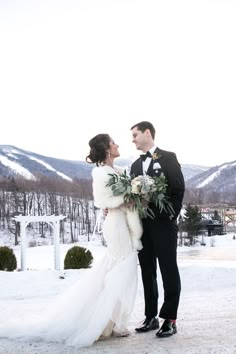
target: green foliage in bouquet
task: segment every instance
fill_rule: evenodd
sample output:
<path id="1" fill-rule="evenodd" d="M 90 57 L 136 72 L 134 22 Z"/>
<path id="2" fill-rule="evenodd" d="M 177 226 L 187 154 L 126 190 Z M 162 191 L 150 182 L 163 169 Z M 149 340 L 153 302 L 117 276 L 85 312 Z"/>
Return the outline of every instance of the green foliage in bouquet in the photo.
<path id="1" fill-rule="evenodd" d="M 64 261 L 64 269 L 72 269 L 89 268 L 93 260 L 93 257 L 91 252 L 87 249 L 83 247 L 79 246 L 75 246 L 73 247 L 67 251 Z"/>
<path id="2" fill-rule="evenodd" d="M 142 175 L 135 177 L 130 177 L 125 171 L 121 174 L 109 174 L 110 178 L 107 186 L 111 187 L 114 197 L 123 194 L 124 196 L 124 203 L 131 203 L 134 209 L 138 210 L 139 214 L 141 218 L 149 217 L 154 218 L 155 216 L 152 210 L 148 207 L 148 203 L 153 202 L 155 206 L 159 208 L 160 212 L 164 211 L 169 214 L 170 218 L 172 218 L 174 214 L 174 211 L 171 203 L 170 203 L 166 194 L 168 185 L 166 178 L 162 172 L 160 176 L 151 177 L 147 175 Z"/>
<path id="3" fill-rule="evenodd" d="M 120 174 L 115 174 L 117 173 L 111 174 L 108 175 L 111 176 L 107 185 L 108 186 L 110 186 L 114 196 L 117 196 L 122 194 L 125 193 L 124 196 L 126 198 L 131 198 L 131 193 L 132 189 L 131 184 L 131 178 L 130 178 L 125 169 L 124 173 Z"/>
<path id="4" fill-rule="evenodd" d="M 0 270 L 5 271 L 14 271 L 17 267 L 17 262 L 15 254 L 14 254 L 12 249 L 6 246 L 2 246 L 1 248 L 0 246 Z"/>

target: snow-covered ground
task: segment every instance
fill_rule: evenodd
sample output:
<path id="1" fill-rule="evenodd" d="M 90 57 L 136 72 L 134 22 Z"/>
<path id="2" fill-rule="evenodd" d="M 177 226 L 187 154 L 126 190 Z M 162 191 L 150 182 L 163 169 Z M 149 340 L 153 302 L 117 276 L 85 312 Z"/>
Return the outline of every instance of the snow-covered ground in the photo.
<path id="1" fill-rule="evenodd" d="M 193 354 L 210 353 L 215 354 L 236 353 L 236 242 L 233 238 L 233 234 L 206 238 L 206 246 L 184 247 L 178 249 L 178 257 L 182 283 L 182 292 L 177 325 L 178 333 L 172 337 L 164 339 L 156 338 L 155 331 L 144 334 L 135 333 L 134 328 L 143 318 L 143 293 L 139 267 L 139 276 L 138 289 L 135 306 L 129 325 L 131 335 L 126 338 L 113 338 L 95 343 L 92 347 L 79 350 L 56 343 L 38 342 L 26 342 L 9 340 L 0 338 L 0 353 L 36 354 L 45 353 L 54 354 L 83 353 L 88 354 L 97 353 L 121 354 L 125 353 L 150 354 L 179 353 Z M 54 259 L 53 246 L 42 246 L 27 249 L 27 267 L 31 270 L 23 272 L 0 272 L 0 306 L 1 322 L 9 313 L 19 318 L 32 315 L 44 316 L 44 307 L 54 300 L 55 296 L 79 279 L 80 275 L 89 270 L 63 270 L 57 271 L 53 270 L 53 263 Z M 97 240 L 93 242 L 79 244 L 90 249 L 94 257 L 94 264 L 103 256 L 105 249 Z M 65 253 L 73 245 L 60 245 L 62 265 Z M 15 247 L 14 251 L 20 267 L 20 249 Z M 163 296 L 162 288 L 160 285 L 160 303 Z"/>

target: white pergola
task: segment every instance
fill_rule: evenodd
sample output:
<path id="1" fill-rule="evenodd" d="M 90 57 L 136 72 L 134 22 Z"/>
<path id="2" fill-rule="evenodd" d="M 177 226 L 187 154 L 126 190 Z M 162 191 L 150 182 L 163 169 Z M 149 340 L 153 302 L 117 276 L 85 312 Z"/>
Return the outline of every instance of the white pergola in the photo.
<path id="1" fill-rule="evenodd" d="M 29 223 L 36 222 L 45 222 L 51 225 L 53 230 L 54 252 L 54 266 L 55 270 L 60 270 L 60 221 L 66 218 L 66 216 L 61 215 L 57 216 L 53 215 L 48 215 L 36 216 L 28 215 L 24 216 L 20 215 L 14 217 L 16 221 L 16 222 L 20 222 L 21 249 L 21 270 L 26 270 L 26 227 L 27 227 Z"/>

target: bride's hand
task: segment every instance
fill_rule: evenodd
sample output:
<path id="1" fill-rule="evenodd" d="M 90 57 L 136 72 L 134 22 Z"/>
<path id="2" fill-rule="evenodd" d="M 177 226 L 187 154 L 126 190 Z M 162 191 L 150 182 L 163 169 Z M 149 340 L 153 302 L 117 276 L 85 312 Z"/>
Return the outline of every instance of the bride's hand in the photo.
<path id="1" fill-rule="evenodd" d="M 108 214 L 108 208 L 104 208 L 106 209 L 103 209 L 104 216 L 105 218 Z"/>

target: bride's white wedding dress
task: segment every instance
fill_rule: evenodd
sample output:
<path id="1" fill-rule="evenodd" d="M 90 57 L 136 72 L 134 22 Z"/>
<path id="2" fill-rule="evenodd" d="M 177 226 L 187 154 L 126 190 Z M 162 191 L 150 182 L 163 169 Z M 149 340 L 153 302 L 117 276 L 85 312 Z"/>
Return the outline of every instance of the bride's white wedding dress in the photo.
<path id="1" fill-rule="evenodd" d="M 17 319 L 12 318 L 6 319 L 0 325 L 0 336 L 25 339 L 40 338 L 44 340 L 61 342 L 78 347 L 84 347 L 92 344 L 101 337 L 111 336 L 113 332 L 121 333 L 127 329 L 128 322 L 133 309 L 136 294 L 137 280 L 137 254 L 135 248 L 141 248 L 140 241 L 142 229 L 138 214 L 120 206 L 123 202 L 123 196 L 114 197 L 110 188 L 105 186 L 110 178 L 109 173 L 115 173 L 113 169 L 107 166 L 93 168 L 93 186 L 95 205 L 100 208 L 108 207 L 109 210 L 103 225 L 103 234 L 107 244 L 107 249 L 104 257 L 93 267 L 85 272 L 75 284 L 55 299 L 49 309 L 43 314 L 44 320 L 35 322 L 25 319 L 24 323 L 17 323 Z"/>

